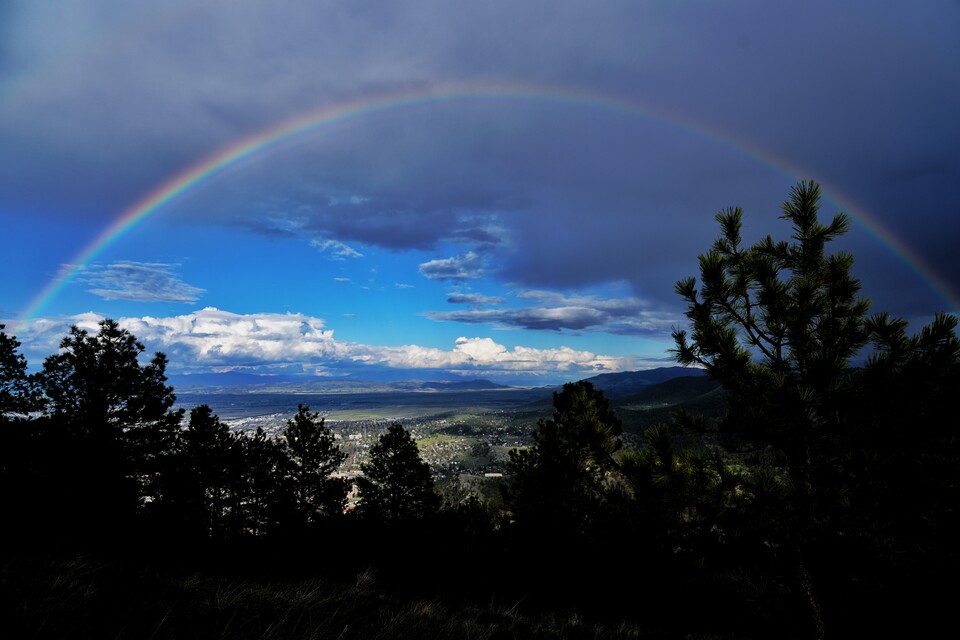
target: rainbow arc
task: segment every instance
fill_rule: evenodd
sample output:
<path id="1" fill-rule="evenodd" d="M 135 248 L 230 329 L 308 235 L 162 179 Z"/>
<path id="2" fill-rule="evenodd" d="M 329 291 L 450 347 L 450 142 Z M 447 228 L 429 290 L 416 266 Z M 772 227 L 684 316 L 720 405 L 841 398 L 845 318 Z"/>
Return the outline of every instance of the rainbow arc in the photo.
<path id="1" fill-rule="evenodd" d="M 552 102 L 650 118 L 703 135 L 727 146 L 735 148 L 794 181 L 806 177 L 804 171 L 748 142 L 733 139 L 723 132 L 660 110 L 654 106 L 603 95 L 550 87 L 496 84 L 457 84 L 421 88 L 354 100 L 326 106 L 289 118 L 231 143 L 168 178 L 127 208 L 71 261 L 69 266 L 48 283 L 32 300 L 19 318 L 19 328 L 23 329 L 79 274 L 104 250 L 117 242 L 132 229 L 222 174 L 241 161 L 251 161 L 269 154 L 282 145 L 346 122 L 360 120 L 399 109 L 419 107 L 436 103 L 487 100 L 507 100 L 531 102 Z M 960 298 L 946 281 L 918 254 L 877 219 L 850 199 L 822 184 L 824 195 L 841 207 L 913 271 L 954 311 L 960 310 Z"/>

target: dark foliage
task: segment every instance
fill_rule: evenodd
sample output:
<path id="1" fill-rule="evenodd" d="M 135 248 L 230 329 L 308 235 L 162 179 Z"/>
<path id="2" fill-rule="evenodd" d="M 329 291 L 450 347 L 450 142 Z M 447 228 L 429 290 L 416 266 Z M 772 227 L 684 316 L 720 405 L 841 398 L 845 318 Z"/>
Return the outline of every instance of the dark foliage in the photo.
<path id="1" fill-rule="evenodd" d="M 104 320 L 95 336 L 75 327 L 60 344 L 61 352 L 47 358 L 37 380 L 44 397 L 45 414 L 32 423 L 26 435 L 22 473 L 34 508 L 17 518 L 25 533 L 110 540 L 129 535 L 136 516 L 150 511 L 161 502 L 162 476 L 173 467 L 172 456 L 183 411 L 171 411 L 175 399 L 172 388 L 165 384 L 166 356 L 158 352 L 146 365 L 138 361 L 145 348 L 130 334 L 111 320 Z"/>
<path id="2" fill-rule="evenodd" d="M 853 607 L 856 599 L 894 593 L 915 604 L 908 591 L 922 586 L 916 579 L 903 584 L 904 575 L 929 564 L 926 558 L 937 554 L 954 572 L 958 565 L 945 535 L 956 534 L 956 516 L 945 506 L 956 501 L 957 446 L 951 429 L 942 427 L 951 391 L 957 388 L 958 353 L 954 318 L 942 315 L 912 338 L 905 336 L 906 323 L 883 315 L 868 318 L 869 301 L 859 296 L 860 284 L 850 273 L 853 257 L 843 252 L 827 255 L 825 245 L 849 229 L 849 218 L 838 213 L 827 226 L 818 221 L 819 187 L 813 182 L 796 185 L 781 215 L 792 224 L 792 243 L 767 238 L 750 247 L 742 246 L 741 235 L 742 211 L 732 208 L 716 215 L 722 232 L 710 251 L 700 256 L 701 287 L 691 278 L 677 282 L 677 292 L 687 300 L 690 331 L 675 329 L 677 361 L 701 365 L 728 390 L 728 404 L 718 432 L 729 457 L 743 468 L 733 508 L 719 512 L 714 527 L 727 539 L 715 555 L 717 563 L 755 574 L 754 582 L 773 587 L 757 601 L 766 610 L 806 606 L 812 634 L 822 637 L 835 611 Z M 863 369 L 853 369 L 851 361 L 871 342 L 875 350 Z M 778 604 L 771 593 L 779 589 L 794 594 Z"/>
<path id="3" fill-rule="evenodd" d="M 0 423 L 24 417 L 28 414 L 37 410 L 42 407 L 35 378 L 27 375 L 27 362 L 23 355 L 19 353 L 20 343 L 13 337 L 7 335 L 4 331 L 6 325 L 0 324 Z"/>
<path id="4" fill-rule="evenodd" d="M 183 531 L 190 532 L 197 538 L 209 537 L 220 540 L 239 534 L 238 520 L 242 517 L 242 485 L 245 468 L 241 439 L 232 434 L 207 405 L 201 405 L 191 411 L 187 428 L 180 434 L 177 451 L 178 461 L 176 477 L 168 479 L 163 497 L 167 507 L 178 514 Z"/>
<path id="5" fill-rule="evenodd" d="M 565 384 L 563 390 L 553 394 L 554 412 L 553 420 L 539 420 L 532 447 L 525 449 L 515 449 L 510 452 L 513 473 L 511 486 L 507 490 L 507 505 L 525 538 L 543 538 L 548 535 L 554 539 L 566 541 L 595 535 L 599 514 L 603 510 L 605 473 L 618 467 L 613 455 L 621 446 L 622 424 L 609 405 L 602 391 L 595 389 L 589 381 Z"/>
<path id="6" fill-rule="evenodd" d="M 318 519 L 342 514 L 349 486 L 344 479 L 333 476 L 347 456 L 335 442 L 333 434 L 325 427 L 324 421 L 317 412 L 311 413 L 308 406 L 298 404 L 298 412 L 288 423 L 283 432 L 284 451 L 288 460 L 287 475 L 291 483 L 297 512 L 300 524 L 307 525 L 316 523 Z"/>
<path id="7" fill-rule="evenodd" d="M 361 464 L 362 475 L 356 479 L 360 494 L 359 514 L 388 523 L 402 523 L 427 518 L 435 514 L 440 504 L 439 496 L 435 492 L 429 466 L 421 459 L 419 450 L 411 434 L 398 423 L 393 423 L 380 437 L 370 451 L 369 462 Z"/>

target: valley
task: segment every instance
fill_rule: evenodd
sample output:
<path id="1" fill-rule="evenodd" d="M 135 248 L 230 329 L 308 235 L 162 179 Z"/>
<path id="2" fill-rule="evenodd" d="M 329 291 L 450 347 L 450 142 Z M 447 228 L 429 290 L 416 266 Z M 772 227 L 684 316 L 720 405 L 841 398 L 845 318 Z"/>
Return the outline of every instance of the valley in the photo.
<path id="1" fill-rule="evenodd" d="M 538 420 L 552 416 L 552 393 L 563 387 L 505 387 L 482 380 L 451 383 L 410 381 L 397 383 L 325 382 L 298 383 L 294 381 L 239 385 L 186 386 L 177 393 L 177 406 L 189 410 L 205 403 L 234 431 L 254 431 L 259 427 L 272 436 L 278 436 L 301 403 L 319 413 L 348 456 L 341 471 L 354 474 L 381 433 L 394 421 L 403 424 L 417 440 L 422 456 L 438 477 L 461 474 L 472 475 L 508 473 L 509 450 L 529 445 Z M 717 385 L 696 369 L 672 367 L 643 371 L 606 374 L 587 379 L 605 392 L 624 423 L 623 443 L 628 448 L 642 443 L 642 431 L 659 422 L 669 422 L 673 411 L 681 406 L 713 416 L 721 405 L 722 397 Z M 207 384 L 217 380 L 205 378 Z"/>

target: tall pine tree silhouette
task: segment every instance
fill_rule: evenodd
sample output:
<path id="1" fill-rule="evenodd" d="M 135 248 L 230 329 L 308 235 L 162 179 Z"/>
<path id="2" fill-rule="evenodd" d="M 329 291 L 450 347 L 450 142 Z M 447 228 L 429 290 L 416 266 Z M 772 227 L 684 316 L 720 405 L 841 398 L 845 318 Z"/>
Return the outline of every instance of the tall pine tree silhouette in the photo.
<path id="1" fill-rule="evenodd" d="M 411 434 L 398 423 L 393 423 L 380 437 L 370 451 L 369 461 L 361 464 L 362 475 L 356 479 L 360 494 L 360 514 L 378 519 L 388 524 L 417 520 L 433 515 L 439 507 L 440 500 L 435 491 L 429 467 L 420 457 L 419 450 Z"/>
<path id="2" fill-rule="evenodd" d="M 324 419 L 316 412 L 310 412 L 309 407 L 301 404 L 296 415 L 288 421 L 283 433 L 286 453 L 289 459 L 288 476 L 290 478 L 299 516 L 304 525 L 314 524 L 323 518 L 342 514 L 346 501 L 348 486 L 345 479 L 333 476 L 347 456 L 336 443 L 334 436 L 326 427 Z"/>
<path id="3" fill-rule="evenodd" d="M 907 414 L 928 415 L 922 397 L 944 409 L 947 388 L 956 383 L 958 350 L 953 317 L 941 315 L 912 340 L 905 335 L 906 323 L 881 314 L 868 319 L 869 301 L 860 296 L 861 283 L 850 273 L 854 257 L 847 252 L 826 253 L 826 245 L 850 229 L 850 218 L 839 212 L 826 224 L 819 222 L 820 188 L 815 182 L 801 182 L 793 188 L 780 216 L 792 226 L 791 241 L 775 241 L 769 236 L 748 247 L 741 238 L 742 212 L 739 208 L 724 209 L 716 217 L 722 232 L 708 252 L 699 256 L 700 284 L 692 277 L 677 282 L 676 291 L 686 300 L 690 330 L 674 329 L 675 355 L 679 363 L 701 365 L 730 392 L 727 412 L 720 424 L 723 445 L 752 467 L 745 477 L 748 514 L 726 530 L 753 531 L 758 551 L 786 568 L 809 613 L 813 635 L 825 636 L 823 597 L 829 577 L 839 578 L 838 549 L 846 549 L 882 522 L 901 519 L 891 513 L 881 514 L 872 505 L 895 476 L 877 460 L 935 459 L 928 436 L 904 438 Z M 861 371 L 853 367 L 853 361 L 872 342 L 876 353 Z M 937 438 L 955 463 L 956 443 L 936 428 Z M 897 432 L 904 447 L 898 452 L 888 446 Z M 943 524 L 942 515 L 926 510 L 926 516 Z M 922 478 L 929 472 L 910 464 Z M 955 481 L 946 493 L 956 498 Z"/>
<path id="4" fill-rule="evenodd" d="M 77 528 L 99 535 L 121 535 L 122 524 L 141 510 L 152 508 L 160 499 L 160 476 L 170 465 L 183 412 L 171 410 L 176 400 L 172 387 L 166 385 L 166 356 L 158 352 L 146 363 L 139 362 L 145 348 L 135 337 L 111 319 L 101 321 L 96 335 L 74 326 L 60 344 L 60 352 L 47 358 L 40 374 L 40 384 L 46 399 L 51 425 L 51 472 L 61 476 L 58 510 L 71 516 Z"/>

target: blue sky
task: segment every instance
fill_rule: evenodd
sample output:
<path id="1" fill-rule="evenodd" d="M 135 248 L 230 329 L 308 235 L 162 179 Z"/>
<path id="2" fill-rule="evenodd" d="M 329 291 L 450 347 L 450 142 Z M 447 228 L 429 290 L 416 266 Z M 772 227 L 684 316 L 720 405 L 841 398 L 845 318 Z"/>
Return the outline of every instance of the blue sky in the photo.
<path id="1" fill-rule="evenodd" d="M 960 177 L 960 7 L 954 2 L 897 3 L 811 2 L 788 10 L 769 2 L 449 2 L 190 0 L 149 3 L 92 0 L 46 3 L 11 0 L 0 6 L 0 226 L 4 229 L 0 321 L 14 328 L 32 365 L 39 364 L 73 323 L 92 328 L 100 317 L 117 318 L 152 349 L 168 352 L 171 372 L 239 371 L 354 377 L 483 377 L 506 382 L 554 382 L 669 363 L 670 328 L 683 324 L 683 306 L 672 290 L 676 279 L 696 273 L 696 259 L 718 233 L 712 215 L 730 205 L 744 207 L 748 239 L 789 233 L 775 217 L 792 183 L 813 178 L 825 187 L 824 216 L 841 209 L 854 216 L 854 230 L 837 245 L 856 255 L 855 270 L 875 308 L 908 318 L 915 328 L 941 310 L 955 311 L 960 269 L 954 254 L 960 219 L 954 192 Z M 427 96 L 443 89 L 447 99 L 419 99 L 330 122 L 248 158 L 166 204 L 97 253 L 39 309 L 31 302 L 130 206 L 188 168 L 299 116 L 351 104 L 389 104 L 391 96 Z"/>

